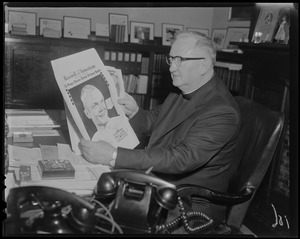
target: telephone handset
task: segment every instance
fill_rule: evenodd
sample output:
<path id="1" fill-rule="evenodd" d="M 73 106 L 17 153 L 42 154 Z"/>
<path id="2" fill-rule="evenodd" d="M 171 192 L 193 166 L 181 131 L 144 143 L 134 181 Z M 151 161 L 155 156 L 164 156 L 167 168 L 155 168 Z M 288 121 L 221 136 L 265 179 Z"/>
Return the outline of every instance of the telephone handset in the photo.
<path id="1" fill-rule="evenodd" d="M 7 220 L 17 227 L 12 229 L 16 234 L 21 233 L 72 233 L 76 232 L 79 233 L 92 232 L 96 221 L 95 214 L 95 206 L 86 200 L 76 195 L 60 189 L 42 186 L 29 186 L 25 187 L 12 188 L 9 193 L 7 200 L 7 212 L 8 216 Z M 43 210 L 38 214 L 34 214 L 34 217 L 30 217 L 23 223 L 21 214 L 28 209 Z M 19 226 L 15 225 L 18 220 L 21 224 Z M 63 213 L 64 210 L 69 212 Z"/>
<path id="2" fill-rule="evenodd" d="M 100 177 L 97 184 L 96 194 L 101 197 L 108 197 L 115 196 L 120 185 L 120 180 L 125 179 L 129 183 L 135 184 L 138 189 L 138 185 L 144 186 L 144 185 L 148 184 L 155 188 L 154 196 L 160 206 L 169 210 L 173 209 L 177 206 L 177 201 L 176 186 L 161 179 L 144 173 L 144 172 L 125 170 L 116 171 L 107 173 L 103 173 Z M 137 191 L 131 191 L 134 195 L 134 193 L 140 193 Z M 127 191 L 128 194 L 130 191 Z"/>
<path id="3" fill-rule="evenodd" d="M 152 233 L 157 224 L 165 223 L 168 211 L 174 209 L 177 204 L 177 197 L 176 186 L 156 177 L 148 175 L 143 172 L 128 170 L 119 170 L 102 174 L 98 181 L 96 191 L 96 198 L 100 201 L 106 202 L 109 201 L 112 203 L 111 213 L 116 221 L 124 228 L 131 232 L 145 232 Z"/>

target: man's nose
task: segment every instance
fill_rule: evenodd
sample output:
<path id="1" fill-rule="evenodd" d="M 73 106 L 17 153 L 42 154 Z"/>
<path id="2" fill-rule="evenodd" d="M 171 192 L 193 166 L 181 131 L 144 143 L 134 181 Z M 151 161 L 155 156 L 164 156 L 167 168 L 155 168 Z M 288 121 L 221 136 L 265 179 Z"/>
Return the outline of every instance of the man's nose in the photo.
<path id="1" fill-rule="evenodd" d="M 177 71 L 178 67 L 175 63 L 175 61 L 173 61 L 170 66 L 169 69 L 169 70 L 171 73 Z"/>

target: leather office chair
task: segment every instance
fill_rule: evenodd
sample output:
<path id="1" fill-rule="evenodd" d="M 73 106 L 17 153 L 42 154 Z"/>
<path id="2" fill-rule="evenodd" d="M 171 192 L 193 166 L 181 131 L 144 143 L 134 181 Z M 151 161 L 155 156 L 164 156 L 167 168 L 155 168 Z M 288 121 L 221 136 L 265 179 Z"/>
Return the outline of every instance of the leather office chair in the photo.
<path id="1" fill-rule="evenodd" d="M 230 169 L 230 177 L 228 193 L 222 193 L 199 187 L 196 193 L 199 197 L 204 197 L 217 203 L 221 203 L 227 205 L 227 210 L 226 221 L 216 229 L 208 231 L 208 233 L 218 234 L 238 232 L 242 224 L 247 211 L 252 199 L 264 176 L 269 166 L 281 135 L 284 123 L 284 115 L 280 112 L 276 112 L 260 104 L 256 103 L 249 99 L 237 95 L 235 98 L 239 106 L 241 115 L 241 127 L 236 146 L 234 160 Z M 179 188 L 179 196 L 182 189 L 182 196 L 186 196 L 188 185 Z M 190 192 L 191 196 L 196 192 Z"/>

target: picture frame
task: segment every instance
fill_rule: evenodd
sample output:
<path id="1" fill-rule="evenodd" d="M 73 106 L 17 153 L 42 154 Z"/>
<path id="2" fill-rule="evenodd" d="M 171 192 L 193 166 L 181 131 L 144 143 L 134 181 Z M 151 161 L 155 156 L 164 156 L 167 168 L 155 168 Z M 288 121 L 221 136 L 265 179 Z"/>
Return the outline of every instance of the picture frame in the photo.
<path id="1" fill-rule="evenodd" d="M 67 16 L 64 16 L 63 19 L 63 23 L 64 29 L 63 33 L 64 38 L 71 38 L 84 39 L 88 39 L 88 38 L 91 33 L 91 19 L 89 18 L 83 18 Z"/>
<path id="2" fill-rule="evenodd" d="M 223 50 L 226 36 L 227 32 L 227 29 L 213 29 L 211 39 L 214 41 L 217 48 L 217 50 Z"/>
<path id="3" fill-rule="evenodd" d="M 207 29 L 193 28 L 188 27 L 188 28 L 185 29 L 189 31 L 194 31 L 202 33 L 209 37 L 209 30 Z"/>
<path id="4" fill-rule="evenodd" d="M 277 23 L 275 29 L 274 35 L 273 42 L 283 44 L 287 44 L 289 43 L 290 31 L 290 9 L 288 8 L 283 8 L 281 9 L 280 9 L 278 18 Z"/>
<path id="5" fill-rule="evenodd" d="M 229 21 L 250 21 L 251 19 L 253 8 L 251 7 L 229 7 L 229 11 L 228 18 Z"/>
<path id="6" fill-rule="evenodd" d="M 39 35 L 46 37 L 61 38 L 62 36 L 62 20 L 46 18 L 39 18 Z"/>
<path id="7" fill-rule="evenodd" d="M 37 30 L 36 32 L 37 24 L 37 13 L 30 12 L 16 11 L 8 10 L 8 31 L 12 33 L 12 34 L 29 35 L 37 35 Z"/>
<path id="8" fill-rule="evenodd" d="M 280 8 L 276 7 L 266 6 L 260 8 L 258 17 L 255 26 L 252 37 L 251 42 L 256 43 L 272 43 L 275 32 L 275 29 L 278 21 Z"/>
<path id="9" fill-rule="evenodd" d="M 230 26 L 227 30 L 227 32 L 224 44 L 224 49 L 226 49 L 230 48 L 230 42 L 233 41 L 237 42 L 241 41 L 245 42 L 244 41 L 248 42 L 247 41 L 246 39 L 248 39 L 250 28 L 232 27 L 230 29 Z"/>
<path id="10" fill-rule="evenodd" d="M 175 36 L 178 33 L 176 32 L 183 31 L 184 29 L 184 25 L 174 24 L 162 23 L 162 45 L 166 46 L 170 46 L 171 45 L 173 40 L 174 40 Z"/>
<path id="11" fill-rule="evenodd" d="M 149 40 L 154 40 L 154 23 L 143 22 L 131 21 L 130 24 L 130 42 L 133 43 L 142 43 Z"/>
<path id="12" fill-rule="evenodd" d="M 124 25 L 125 27 L 125 33 L 124 42 L 128 42 L 128 15 L 124 14 L 109 13 L 109 35 L 111 35 L 111 26 L 114 25 Z"/>

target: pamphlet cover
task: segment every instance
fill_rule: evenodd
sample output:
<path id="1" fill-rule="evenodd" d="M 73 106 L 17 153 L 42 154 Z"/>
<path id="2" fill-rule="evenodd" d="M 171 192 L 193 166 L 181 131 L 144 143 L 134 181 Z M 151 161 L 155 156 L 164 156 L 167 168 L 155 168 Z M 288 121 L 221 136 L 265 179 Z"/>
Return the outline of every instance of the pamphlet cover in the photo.
<path id="1" fill-rule="evenodd" d="M 134 148 L 140 143 L 121 107 L 117 102 L 118 97 L 122 95 L 122 89 L 118 90 L 114 79 L 108 70 L 114 70 L 113 68 L 109 68 L 104 65 L 96 50 L 92 48 L 87 50 L 51 61 L 52 66 L 56 80 L 65 101 L 65 109 L 71 141 L 73 151 L 80 154 L 78 143 L 81 137 L 96 142 L 100 140 L 104 140 L 110 143 L 116 147 Z"/>

